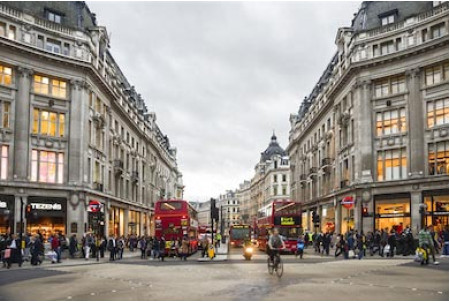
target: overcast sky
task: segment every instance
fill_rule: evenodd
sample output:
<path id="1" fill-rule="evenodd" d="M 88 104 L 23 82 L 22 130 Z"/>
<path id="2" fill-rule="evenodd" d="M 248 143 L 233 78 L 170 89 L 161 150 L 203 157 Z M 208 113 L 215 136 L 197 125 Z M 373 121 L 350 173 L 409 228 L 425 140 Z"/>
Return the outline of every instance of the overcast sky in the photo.
<path id="1" fill-rule="evenodd" d="M 229 189 L 236 189 L 241 182 L 252 177 L 255 164 L 259 161 L 260 153 L 266 149 L 274 129 L 282 148 L 288 146 L 289 114 L 297 111 L 303 97 L 308 95 L 336 50 L 334 40 L 338 27 L 350 26 L 353 14 L 357 12 L 360 2 L 109 2 L 89 2 L 90 10 L 97 14 L 98 25 L 106 26 L 111 36 L 111 52 L 129 81 L 144 98 L 150 111 L 156 111 L 158 125 L 178 150 L 178 163 L 186 185 L 185 198 L 191 201 L 202 201 L 215 197 Z"/>

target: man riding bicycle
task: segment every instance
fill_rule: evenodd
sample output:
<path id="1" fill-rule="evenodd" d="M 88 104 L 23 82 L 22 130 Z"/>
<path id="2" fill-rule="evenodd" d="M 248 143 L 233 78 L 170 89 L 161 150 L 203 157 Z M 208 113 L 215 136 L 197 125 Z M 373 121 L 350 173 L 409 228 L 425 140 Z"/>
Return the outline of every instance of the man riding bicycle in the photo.
<path id="1" fill-rule="evenodd" d="M 279 230 L 276 228 L 274 228 L 273 233 L 269 238 L 268 245 L 268 252 L 267 252 L 270 257 L 270 258 L 272 265 L 274 262 L 274 257 L 281 249 L 285 249 L 286 247 L 284 242 L 282 238 L 279 233 Z"/>

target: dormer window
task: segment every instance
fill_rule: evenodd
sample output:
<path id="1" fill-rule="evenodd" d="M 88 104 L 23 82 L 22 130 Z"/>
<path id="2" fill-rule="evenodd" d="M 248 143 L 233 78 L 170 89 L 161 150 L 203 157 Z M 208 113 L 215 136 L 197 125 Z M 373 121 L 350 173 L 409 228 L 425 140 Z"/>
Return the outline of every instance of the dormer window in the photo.
<path id="1" fill-rule="evenodd" d="M 379 17 L 381 22 L 381 26 L 383 26 L 394 23 L 396 21 L 396 17 L 398 14 L 397 10 L 395 9 L 396 10 L 392 10 L 379 15 L 377 16 Z"/>
<path id="2" fill-rule="evenodd" d="M 46 14 L 46 16 L 47 20 L 60 24 L 61 24 L 62 16 L 62 15 L 52 11 L 48 11 L 47 9 Z"/>

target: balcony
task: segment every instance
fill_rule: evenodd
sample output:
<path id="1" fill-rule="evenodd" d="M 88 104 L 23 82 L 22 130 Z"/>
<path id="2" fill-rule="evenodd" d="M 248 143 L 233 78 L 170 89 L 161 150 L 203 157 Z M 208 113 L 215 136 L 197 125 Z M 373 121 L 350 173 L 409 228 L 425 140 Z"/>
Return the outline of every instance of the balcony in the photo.
<path id="1" fill-rule="evenodd" d="M 131 180 L 133 183 L 137 183 L 139 180 L 139 175 L 138 171 L 132 171 L 131 176 Z"/>
<path id="2" fill-rule="evenodd" d="M 341 180 L 340 184 L 340 188 L 342 189 L 348 187 L 350 183 L 349 180 Z"/>
<path id="3" fill-rule="evenodd" d="M 124 165 L 122 160 L 120 159 L 115 159 L 114 162 L 114 173 L 117 175 L 121 175 L 123 173 Z"/>
<path id="4" fill-rule="evenodd" d="M 316 167 L 311 167 L 309 171 L 310 174 L 314 174 L 318 173 L 318 168 Z"/>
<path id="5" fill-rule="evenodd" d="M 93 189 L 99 191 L 103 192 L 103 184 L 98 182 L 93 182 Z"/>
<path id="6" fill-rule="evenodd" d="M 332 158 L 323 158 L 321 162 L 321 163 L 322 168 L 324 166 L 331 166 L 333 163 L 334 159 Z"/>

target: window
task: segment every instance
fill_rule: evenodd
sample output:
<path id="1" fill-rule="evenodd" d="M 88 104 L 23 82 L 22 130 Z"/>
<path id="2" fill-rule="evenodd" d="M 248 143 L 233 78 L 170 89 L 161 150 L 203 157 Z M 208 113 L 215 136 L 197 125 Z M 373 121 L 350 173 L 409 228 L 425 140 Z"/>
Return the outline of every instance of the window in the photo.
<path id="1" fill-rule="evenodd" d="M 286 182 L 287 181 L 287 177 L 284 173 L 282 176 L 282 182 Z"/>
<path id="2" fill-rule="evenodd" d="M 382 79 L 375 82 L 374 87 L 374 91 L 375 97 L 384 97 L 392 94 L 396 94 L 405 92 L 405 77 L 402 75 L 398 75 L 400 76 L 395 76 L 387 78 Z"/>
<path id="3" fill-rule="evenodd" d="M 8 153 L 9 147 L 6 145 L 1 145 L 0 148 L 0 178 L 1 180 L 5 180 L 7 179 L 8 165 Z"/>
<path id="4" fill-rule="evenodd" d="M 442 23 L 435 25 L 431 27 L 431 39 L 433 39 L 441 37 L 444 35 L 445 35 L 445 24 L 443 21 Z"/>
<path id="5" fill-rule="evenodd" d="M 430 128 L 438 125 L 447 124 L 449 123 L 449 100 L 450 99 L 446 98 L 445 99 L 441 99 L 432 101 L 427 103 L 427 126 Z"/>
<path id="6" fill-rule="evenodd" d="M 42 48 L 44 48 L 44 37 L 40 35 L 38 35 L 37 38 L 37 47 Z"/>
<path id="7" fill-rule="evenodd" d="M 47 51 L 55 53 L 61 53 L 61 42 L 56 40 L 51 39 L 47 39 L 46 43 L 46 47 L 45 47 Z"/>
<path id="8" fill-rule="evenodd" d="M 8 102 L 1 102 L 1 119 L 2 119 L 1 123 L 1 127 L 4 128 L 10 128 L 10 124 L 11 104 Z"/>
<path id="9" fill-rule="evenodd" d="M 46 136 L 59 137 L 64 137 L 65 131 L 65 114 L 47 111 L 38 109 L 34 109 L 33 114 L 33 120 L 32 133 Z"/>
<path id="10" fill-rule="evenodd" d="M 0 22 L 0 36 L 4 36 L 2 37 L 6 36 L 6 23 L 2 22 Z"/>
<path id="11" fill-rule="evenodd" d="M 278 187 L 277 186 L 273 186 L 273 192 L 274 196 L 278 195 Z"/>
<path id="12" fill-rule="evenodd" d="M 69 56 L 70 54 L 70 45 L 68 43 L 64 43 L 63 48 L 62 54 L 66 56 Z"/>
<path id="13" fill-rule="evenodd" d="M 449 69 L 448 62 L 444 62 L 446 63 L 426 68 L 425 71 L 425 84 L 428 85 L 432 85 L 440 83 L 448 80 L 448 71 Z"/>
<path id="14" fill-rule="evenodd" d="M 60 24 L 61 22 L 62 16 L 59 14 L 53 12 L 47 11 L 47 19 L 50 21 Z"/>
<path id="15" fill-rule="evenodd" d="M 449 141 L 442 141 L 444 142 L 432 143 L 428 145 L 428 159 L 429 175 L 436 175 L 449 174 Z"/>
<path id="16" fill-rule="evenodd" d="M 11 85 L 12 81 L 12 68 L 1 65 L 0 66 L 0 84 L 7 85 Z"/>
<path id="17" fill-rule="evenodd" d="M 396 22 L 395 21 L 395 15 L 393 14 L 379 18 L 381 19 L 381 24 L 382 26 Z"/>
<path id="18" fill-rule="evenodd" d="M 63 183 L 63 161 L 64 154 L 56 152 L 44 151 L 32 150 L 31 171 L 31 181 L 35 182 L 54 183 Z"/>
<path id="19" fill-rule="evenodd" d="M 385 181 L 403 179 L 407 177 L 406 168 L 406 148 L 397 149 L 382 151 L 378 152 L 377 163 L 377 181 Z"/>
<path id="20" fill-rule="evenodd" d="M 277 175 L 273 175 L 273 182 L 276 183 L 277 183 Z"/>
<path id="21" fill-rule="evenodd" d="M 66 98 L 67 94 L 67 82 L 62 80 L 47 77 L 38 75 L 34 75 L 34 92 L 42 94 L 49 95 L 59 98 Z"/>
<path id="22" fill-rule="evenodd" d="M 16 27 L 12 25 L 10 25 L 9 28 L 8 34 L 8 38 L 14 40 L 16 39 Z"/>
<path id="23" fill-rule="evenodd" d="M 406 113 L 405 108 L 398 109 L 382 112 L 378 112 L 376 115 L 376 130 L 377 136 L 388 135 L 394 134 L 401 133 L 406 131 Z"/>
<path id="24" fill-rule="evenodd" d="M 395 46 L 393 41 L 387 41 L 380 44 L 381 51 L 381 55 L 389 54 L 394 52 L 395 50 Z"/>

